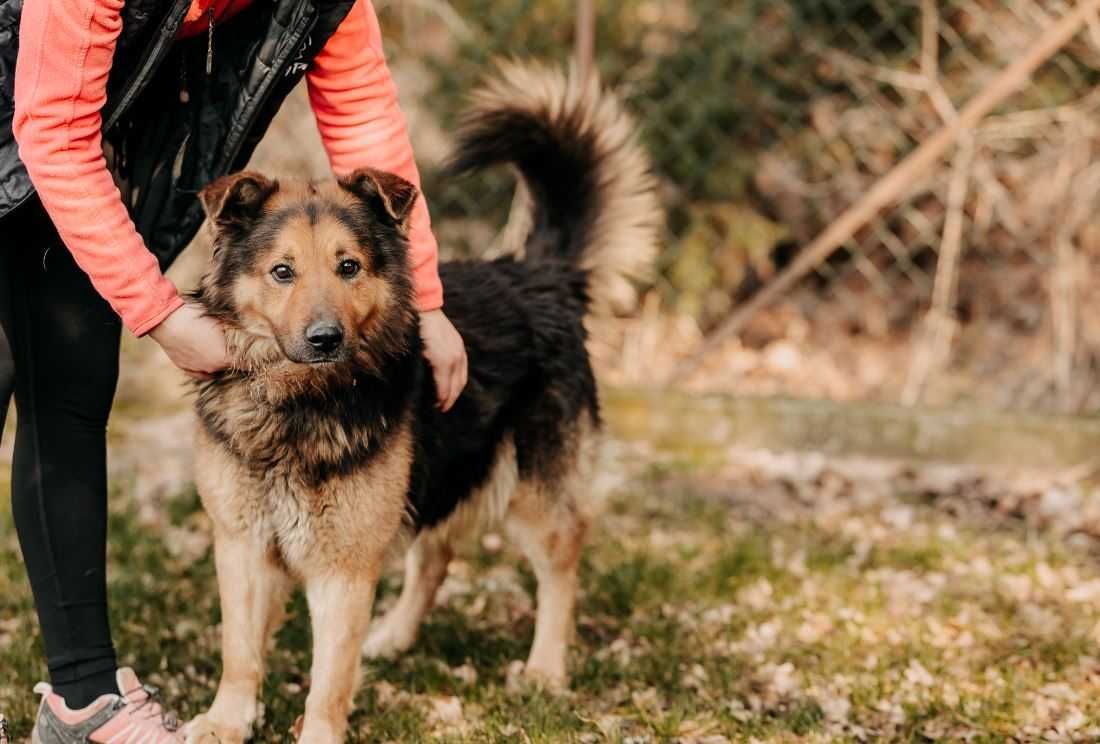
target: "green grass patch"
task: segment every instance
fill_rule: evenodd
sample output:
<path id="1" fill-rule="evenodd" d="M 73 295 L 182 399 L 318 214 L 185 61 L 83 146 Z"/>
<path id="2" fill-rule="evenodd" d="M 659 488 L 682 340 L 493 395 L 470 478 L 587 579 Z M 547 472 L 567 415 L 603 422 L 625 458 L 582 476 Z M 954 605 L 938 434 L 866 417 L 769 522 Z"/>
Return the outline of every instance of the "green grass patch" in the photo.
<path id="1" fill-rule="evenodd" d="M 770 522 L 715 497 L 714 484 L 695 491 L 680 473 L 671 487 L 664 474 L 650 472 L 613 499 L 584 559 L 570 692 L 557 696 L 514 685 L 515 663 L 525 658 L 533 633 L 533 601 L 519 601 L 534 588 L 530 571 L 511 549 L 495 555 L 477 547 L 460 558 L 465 586 L 432 612 L 413 651 L 398 659 L 367 664 L 352 723 L 352 741 L 540 742 L 659 741 L 725 736 L 728 741 L 922 741 L 960 737 L 986 742 L 1067 730 L 1083 738 L 1100 713 L 1095 648 L 1100 607 L 1067 598 L 1072 589 L 1100 577 L 1091 557 L 1055 538 L 965 524 L 937 531 L 946 518 L 931 504 L 912 504 L 912 524 L 900 529 L 873 506 L 854 508 L 844 519 L 792 518 Z M 114 628 L 122 659 L 164 690 L 166 700 L 185 717 L 201 712 L 212 700 L 220 668 L 216 584 L 210 551 L 182 550 L 179 536 L 201 532 L 204 523 L 193 488 L 168 501 L 150 525 L 123 488 L 112 499 L 109 577 Z M 28 734 L 36 704 L 30 688 L 46 671 L 9 513 L 0 514 L 0 670 L 0 708 L 9 718 L 16 741 Z M 257 741 L 284 741 L 308 691 L 311 633 L 305 599 L 295 593 L 271 658 L 263 693 L 266 713 Z M 483 589 L 481 578 L 503 570 L 522 592 Z M 378 595 L 387 603 L 399 589 L 400 575 L 387 576 Z M 461 708 L 458 720 L 437 713 L 452 697 Z"/>

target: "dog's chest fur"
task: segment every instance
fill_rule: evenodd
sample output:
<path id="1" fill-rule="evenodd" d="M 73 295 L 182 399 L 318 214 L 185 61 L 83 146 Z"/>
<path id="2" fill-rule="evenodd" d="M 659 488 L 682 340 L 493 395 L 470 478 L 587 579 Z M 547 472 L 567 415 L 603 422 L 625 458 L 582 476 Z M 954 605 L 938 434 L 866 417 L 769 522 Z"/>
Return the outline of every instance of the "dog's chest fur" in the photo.
<path id="1" fill-rule="evenodd" d="M 390 412 L 372 405 L 356 391 L 358 381 L 352 378 L 343 383 L 313 389 L 306 381 L 300 391 L 292 395 L 271 394 L 272 383 L 262 379 L 233 381 L 211 389 L 209 395 L 200 395 L 199 412 L 201 421 L 211 434 L 260 476 L 275 472 L 312 486 L 364 464 L 383 445 L 391 429 Z"/>
<path id="2" fill-rule="evenodd" d="M 354 379 L 332 388 L 302 388 L 293 396 L 272 395 L 272 381 L 252 379 L 204 386 L 198 399 L 200 430 L 198 454 L 205 505 L 213 517 L 239 528 L 257 531 L 291 568 L 304 568 L 319 550 L 330 560 L 342 551 L 351 559 L 371 543 L 371 526 L 398 525 L 404 520 L 412 457 L 411 412 L 377 404 L 377 391 L 362 390 Z"/>

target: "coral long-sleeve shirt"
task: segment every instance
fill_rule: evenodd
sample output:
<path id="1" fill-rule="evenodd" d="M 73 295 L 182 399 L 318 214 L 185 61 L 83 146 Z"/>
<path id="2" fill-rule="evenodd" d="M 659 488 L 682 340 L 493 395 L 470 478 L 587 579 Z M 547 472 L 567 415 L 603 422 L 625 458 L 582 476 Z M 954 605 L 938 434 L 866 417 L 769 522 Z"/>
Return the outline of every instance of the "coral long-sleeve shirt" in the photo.
<path id="1" fill-rule="evenodd" d="M 14 131 L 22 160 L 43 203 L 64 242 L 100 294 L 106 298 L 135 335 L 147 333 L 183 303 L 173 283 L 165 277 L 131 221 L 103 156 L 101 133 L 107 82 L 121 25 L 122 0 L 24 0 L 16 74 Z M 385 61 L 377 18 L 370 0 L 358 0 L 307 72 L 309 97 L 333 171 L 338 175 L 367 166 L 396 173 L 419 187 L 419 177 L 395 87 Z M 422 197 L 415 206 L 410 226 L 410 262 L 420 310 L 427 311 L 442 306 L 442 290 L 437 271 L 437 249 L 426 204 Z M 211 4 L 218 23 L 239 10 L 250 0 L 194 0 L 179 33 L 180 38 L 205 32 Z"/>

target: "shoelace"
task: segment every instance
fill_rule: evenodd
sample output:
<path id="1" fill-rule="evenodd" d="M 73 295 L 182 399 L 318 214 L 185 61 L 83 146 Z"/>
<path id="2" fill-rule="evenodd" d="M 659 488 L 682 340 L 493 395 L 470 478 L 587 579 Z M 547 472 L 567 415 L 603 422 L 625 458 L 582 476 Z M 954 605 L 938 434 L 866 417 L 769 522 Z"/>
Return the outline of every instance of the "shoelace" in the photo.
<path id="1" fill-rule="evenodd" d="M 132 704 L 129 698 L 131 693 L 135 693 L 141 691 L 145 693 L 145 699 L 135 705 L 135 712 L 140 711 L 147 706 L 151 706 L 148 718 L 160 715 L 161 723 L 168 732 L 175 732 L 180 729 L 181 723 L 174 713 L 165 711 L 160 703 L 159 697 L 160 693 L 159 688 L 146 684 L 125 693 L 124 700 L 126 704 Z"/>

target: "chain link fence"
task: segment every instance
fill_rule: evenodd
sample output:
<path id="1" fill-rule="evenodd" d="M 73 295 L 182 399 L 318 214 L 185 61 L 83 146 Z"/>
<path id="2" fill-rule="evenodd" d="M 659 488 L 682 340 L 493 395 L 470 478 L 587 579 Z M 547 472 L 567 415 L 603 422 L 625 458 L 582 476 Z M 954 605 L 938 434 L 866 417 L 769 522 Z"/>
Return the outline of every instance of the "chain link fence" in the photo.
<path id="1" fill-rule="evenodd" d="M 694 383 L 750 392 L 943 403 L 967 400 L 1031 410 L 1082 411 L 1100 406 L 1098 361 L 1100 297 L 1089 278 L 1100 255 L 1100 226 L 1091 216 L 1100 191 L 1100 167 L 1094 161 L 1100 110 L 1100 19 L 1091 22 L 941 159 L 782 298 L 755 315 L 736 339 L 708 348 L 707 333 L 787 266 L 809 242 L 987 87 L 999 72 L 1033 47 L 1041 32 L 1074 6 L 1053 0 L 883 0 L 681 1 L 595 2 L 595 65 L 604 81 L 628 100 L 662 181 L 669 226 L 657 286 L 642 313 L 650 326 L 625 330 L 626 366 L 668 374 L 680 359 L 707 349 L 708 358 Z M 380 6 L 423 160 L 441 158 L 465 95 L 500 56 L 517 56 L 567 63 L 573 53 L 577 6 L 568 0 L 425 0 Z M 507 172 L 450 182 L 429 165 L 424 180 L 442 242 L 456 254 L 481 253 L 505 218 L 513 187 Z M 620 370 L 628 381 L 643 373 Z"/>

